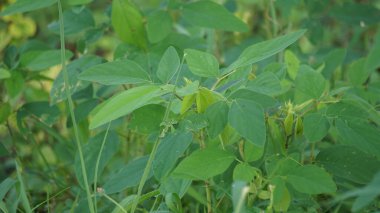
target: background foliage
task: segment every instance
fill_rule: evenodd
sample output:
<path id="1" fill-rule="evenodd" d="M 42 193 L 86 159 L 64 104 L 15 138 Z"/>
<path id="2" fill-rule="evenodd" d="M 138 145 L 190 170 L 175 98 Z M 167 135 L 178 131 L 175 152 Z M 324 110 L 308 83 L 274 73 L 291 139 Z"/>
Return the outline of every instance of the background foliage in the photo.
<path id="1" fill-rule="evenodd" d="M 152 0 L 137 1 L 127 0 L 100 1 L 84 0 L 0 0 L 0 191 L 0 209 L 5 212 L 260 212 L 373 212 L 379 209 L 380 167 L 380 83 L 379 79 L 380 67 L 380 1 L 339 0 L 327 1 L 303 0 L 220 0 L 216 1 Z"/>

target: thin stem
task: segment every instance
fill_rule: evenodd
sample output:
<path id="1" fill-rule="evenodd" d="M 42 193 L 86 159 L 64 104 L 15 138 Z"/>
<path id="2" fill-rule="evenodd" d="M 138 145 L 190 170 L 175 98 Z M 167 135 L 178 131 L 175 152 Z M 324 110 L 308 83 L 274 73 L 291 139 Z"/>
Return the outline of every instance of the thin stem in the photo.
<path id="1" fill-rule="evenodd" d="M 111 125 L 111 121 L 108 125 L 107 129 L 102 142 L 97 159 L 95 167 L 94 178 L 94 186 L 93 191 L 96 192 L 97 190 L 98 173 L 100 161 L 101 157 L 104 147 L 109 131 Z M 94 196 L 94 206 L 96 213 L 97 211 L 97 202 L 96 197 L 98 196 Z"/>
<path id="2" fill-rule="evenodd" d="M 206 194 L 207 206 L 207 211 L 208 213 L 212 213 L 212 207 L 211 192 L 210 185 L 208 181 L 205 181 Z"/>
<path id="3" fill-rule="evenodd" d="M 65 47 L 64 26 L 64 22 L 63 18 L 61 0 L 58 0 L 59 21 L 60 23 L 60 33 L 61 55 L 61 62 L 62 70 L 64 75 L 65 91 L 67 97 L 69 109 L 74 131 L 76 144 L 77 146 L 78 151 L 80 160 L 83 179 L 85 187 L 89 209 L 91 213 L 95 213 L 93 202 L 92 203 L 90 188 L 88 182 L 86 169 L 84 159 L 83 153 L 80 140 L 78 127 L 77 125 L 76 118 L 74 112 L 74 106 L 72 98 L 70 92 L 70 88 L 68 74 L 68 73 L 66 69 L 65 59 L 66 61 L 65 51 Z"/>
<path id="4" fill-rule="evenodd" d="M 271 19 L 273 31 L 273 37 L 276 37 L 278 32 L 278 25 L 276 12 L 275 8 L 274 3 L 275 0 L 269 0 L 270 6 Z"/>
<path id="5" fill-rule="evenodd" d="M 182 59 L 181 63 L 176 72 L 177 74 L 176 80 L 173 89 L 172 94 L 170 97 L 169 102 L 164 115 L 163 122 L 164 126 L 161 131 L 160 135 L 157 138 L 152 148 L 152 150 L 149 156 L 149 158 L 138 187 L 138 190 L 136 198 L 134 200 L 132 207 L 131 212 L 134 213 L 137 207 L 138 203 L 139 200 L 141 196 L 142 190 L 147 180 L 154 159 L 160 142 L 163 137 L 168 130 L 167 121 L 170 113 L 170 109 L 172 104 L 172 102 L 175 96 L 176 85 L 178 81 L 180 72 L 182 68 L 186 55 L 184 55 Z"/>
<path id="6" fill-rule="evenodd" d="M 123 206 L 122 206 L 112 198 L 106 194 L 104 193 L 103 192 L 102 196 L 106 197 L 106 198 L 116 205 L 122 212 L 127 213 L 127 212 L 124 208 Z"/>

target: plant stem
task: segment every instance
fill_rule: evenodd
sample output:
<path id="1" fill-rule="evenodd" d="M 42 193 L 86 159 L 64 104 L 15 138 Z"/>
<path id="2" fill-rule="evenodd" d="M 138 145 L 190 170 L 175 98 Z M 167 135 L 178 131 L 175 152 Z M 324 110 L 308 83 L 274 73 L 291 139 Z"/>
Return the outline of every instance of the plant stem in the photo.
<path id="1" fill-rule="evenodd" d="M 76 118 L 74 112 L 74 106 L 72 98 L 70 92 L 70 88 L 68 74 L 66 68 L 65 59 L 66 61 L 65 51 L 65 47 L 64 26 L 64 22 L 63 18 L 61 0 L 58 0 L 59 21 L 60 25 L 60 33 L 61 55 L 61 64 L 64 77 L 65 88 L 65 92 L 67 97 L 70 114 L 72 121 L 74 131 L 75 139 L 79 155 L 81 166 L 82 174 L 86 192 L 89 209 L 91 213 L 95 213 L 94 207 L 91 196 L 90 188 L 88 182 L 86 169 L 84 159 L 83 153 L 80 140 L 78 127 L 77 125 Z"/>
<path id="2" fill-rule="evenodd" d="M 97 159 L 95 167 L 94 178 L 94 184 L 93 191 L 96 192 L 97 190 L 98 171 L 101 157 L 104 147 L 109 131 L 111 123 L 111 121 L 108 125 L 107 129 L 102 142 Z M 94 197 L 94 206 L 96 213 L 97 211 L 97 205 L 96 194 Z"/>
<path id="3" fill-rule="evenodd" d="M 207 206 L 207 211 L 208 213 L 212 213 L 212 205 L 211 196 L 211 192 L 210 185 L 208 181 L 205 181 L 206 192 Z"/>
<path id="4" fill-rule="evenodd" d="M 273 37 L 276 37 L 278 32 L 278 25 L 276 12 L 275 8 L 274 3 L 275 0 L 269 0 L 270 6 L 270 11 L 271 17 L 272 21 L 271 19 L 273 30 L 273 34 L 272 32 Z"/>
<path id="5" fill-rule="evenodd" d="M 15 163 L 16 165 L 17 177 L 20 184 L 20 195 L 21 201 L 26 213 L 32 213 L 31 207 L 27 196 L 26 191 L 23 180 L 21 174 L 21 169 L 17 161 Z"/>
<path id="6" fill-rule="evenodd" d="M 164 136 L 168 129 L 167 122 L 169 115 L 172 102 L 175 96 L 176 85 L 178 81 L 180 72 L 182 68 L 186 55 L 184 55 L 182 59 L 181 63 L 176 72 L 177 74 L 176 80 L 173 89 L 172 94 L 170 97 L 169 102 L 164 115 L 163 122 L 164 126 L 161 131 L 161 132 L 158 136 L 152 148 L 152 150 L 149 156 L 149 158 L 138 187 L 138 190 L 136 198 L 135 198 L 132 206 L 131 213 L 134 213 L 137 207 L 138 203 L 139 200 L 141 196 L 142 190 L 148 177 L 154 159 L 158 148 L 158 146 L 161 140 Z"/>

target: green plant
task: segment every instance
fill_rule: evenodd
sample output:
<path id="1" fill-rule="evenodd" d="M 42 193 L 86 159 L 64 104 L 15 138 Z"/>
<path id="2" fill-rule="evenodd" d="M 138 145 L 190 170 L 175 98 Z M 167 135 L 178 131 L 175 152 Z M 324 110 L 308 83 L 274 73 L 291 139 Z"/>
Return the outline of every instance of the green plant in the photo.
<path id="1" fill-rule="evenodd" d="M 255 1 L 241 0 L 217 1 L 142 1 L 114 0 L 110 3 L 90 0 L 19 0 L 3 8 L 0 36 L 12 31 L 0 45 L 4 49 L 0 66 L 0 127 L 2 168 L 0 190 L 0 209 L 5 212 L 32 212 L 36 211 L 73 212 L 322 212 L 372 211 L 379 208 L 378 192 L 380 168 L 379 59 L 380 44 L 379 15 L 380 2 L 362 3 L 355 1 Z M 9 20 L 17 16 L 20 23 L 25 23 L 25 36 L 21 36 Z M 33 39 L 28 39 L 36 22 L 39 30 Z M 46 13 L 27 12 L 43 9 Z M 320 26 L 321 22 L 326 25 L 327 31 Z M 57 20 L 48 20 L 48 15 Z"/>

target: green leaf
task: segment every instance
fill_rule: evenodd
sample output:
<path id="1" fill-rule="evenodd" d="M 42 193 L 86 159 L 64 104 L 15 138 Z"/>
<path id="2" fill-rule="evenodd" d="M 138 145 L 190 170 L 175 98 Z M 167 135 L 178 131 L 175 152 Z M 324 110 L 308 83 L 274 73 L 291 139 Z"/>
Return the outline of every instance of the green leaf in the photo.
<path id="1" fill-rule="evenodd" d="M 367 57 L 367 59 L 365 65 L 365 70 L 370 73 L 380 66 L 380 61 L 379 63 L 378 57 L 380 54 L 380 31 L 378 28 L 378 30 L 375 37 L 375 41 Z"/>
<path id="2" fill-rule="evenodd" d="M 89 184 L 93 183 L 95 175 L 96 164 L 103 140 L 106 133 L 102 132 L 89 140 L 89 142 L 83 146 L 83 154 L 86 167 L 87 176 Z M 107 163 L 118 150 L 119 144 L 119 140 L 117 134 L 113 132 L 109 132 L 107 136 L 105 144 L 101 154 L 98 170 L 98 177 L 100 177 Z M 79 155 L 80 154 L 76 153 L 74 167 L 76 176 L 78 181 L 83 188 L 84 186 L 83 177 L 81 165 Z"/>
<path id="3" fill-rule="evenodd" d="M 71 63 L 66 66 L 66 68 L 68 75 L 70 88 L 69 93 L 71 95 L 87 87 L 91 83 L 81 82 L 78 79 L 78 75 L 87 69 L 101 63 L 103 60 L 102 58 L 95 56 L 87 55 L 89 56 L 84 56 L 71 62 Z M 67 99 L 65 88 L 64 74 L 62 69 L 54 81 L 50 93 L 50 98 L 51 104 L 55 104 L 59 102 L 63 101 Z"/>
<path id="4" fill-rule="evenodd" d="M 260 159 L 263 155 L 265 150 L 264 147 L 260 147 L 252 143 L 246 142 L 244 144 L 244 161 L 249 162 L 256 161 Z"/>
<path id="5" fill-rule="evenodd" d="M 121 61 L 115 61 L 97 65 L 90 68 L 84 71 L 79 75 L 79 79 L 89 81 L 93 81 L 102 84 L 107 85 L 130 84 L 146 83 L 150 81 L 149 74 L 139 65 L 136 62 L 126 59 Z"/>
<path id="6" fill-rule="evenodd" d="M 4 80 L 6 91 L 7 89 L 7 94 L 12 98 L 13 98 L 20 94 L 23 89 L 24 89 L 25 81 L 23 75 L 18 71 L 16 70 L 11 72 L 11 77 Z"/>
<path id="7" fill-rule="evenodd" d="M 324 138 L 327 134 L 330 127 L 330 125 L 326 117 L 319 113 L 311 113 L 306 115 L 303 121 L 304 129 L 304 134 L 306 138 L 307 138 L 309 142 L 315 142 L 319 141 Z"/>
<path id="8" fill-rule="evenodd" d="M 248 164 L 244 163 L 240 163 L 242 164 L 238 164 L 234 169 L 233 174 L 233 180 L 236 181 L 244 181 L 248 183 L 249 183 L 254 180 L 254 179 L 258 174 L 256 169 Z"/>
<path id="9" fill-rule="evenodd" d="M 334 72 L 343 62 L 346 56 L 347 51 L 345 50 L 347 49 L 334 49 L 326 55 L 323 59 L 325 63 L 325 65 L 322 71 L 322 75 L 327 79 L 329 79 L 333 76 Z"/>
<path id="10" fill-rule="evenodd" d="M 58 1 L 56 0 L 32 0 L 34 1 L 26 0 L 17 0 L 16 2 L 10 5 L 0 13 L 0 16 L 6 16 L 11 15 L 17 13 L 22 13 L 31 11 L 36 10 L 50 6 L 56 3 Z"/>
<path id="11" fill-rule="evenodd" d="M 67 0 L 68 4 L 73 5 L 80 5 L 87 4 L 93 1 L 94 0 Z"/>
<path id="12" fill-rule="evenodd" d="M 115 31 L 122 41 L 128 44 L 135 45 L 143 49 L 147 48 L 147 43 L 146 38 L 143 18 L 138 9 L 128 0 L 112 0 L 112 13 L 111 17 L 112 25 Z"/>
<path id="13" fill-rule="evenodd" d="M 307 165 L 305 166 L 300 166 L 293 170 L 287 177 L 287 181 L 291 184 L 293 188 L 302 193 L 309 194 L 319 194 L 326 193 L 331 194 L 336 192 L 337 188 L 331 176 L 323 169 L 314 165 Z"/>
<path id="14" fill-rule="evenodd" d="M 365 69 L 365 67 L 367 59 L 366 58 L 363 58 L 356 60 L 350 64 L 348 71 L 348 78 L 351 83 L 355 86 L 359 86 L 363 84 L 368 78 L 370 73 L 370 69 Z"/>
<path id="15" fill-rule="evenodd" d="M 219 74 L 219 64 L 216 58 L 212 55 L 208 53 L 196 50 L 190 49 L 186 49 L 185 51 L 185 55 L 186 61 L 189 67 L 190 71 L 196 75 L 203 77 L 217 77 Z"/>
<path id="16" fill-rule="evenodd" d="M 162 40 L 168 36 L 172 30 L 172 21 L 171 17 L 168 12 L 162 11 L 158 11 L 154 13 L 149 15 L 147 19 L 147 26 L 146 24 L 147 34 L 148 38 L 151 43 L 156 43 Z"/>
<path id="17" fill-rule="evenodd" d="M 157 77 L 159 78 L 161 82 L 165 83 L 169 83 L 171 79 L 172 79 L 179 68 L 180 66 L 180 59 L 176 50 L 174 47 L 170 46 L 165 52 L 160 61 L 158 65 L 157 73 Z"/>
<path id="18" fill-rule="evenodd" d="M 213 138 L 217 137 L 224 129 L 228 122 L 228 114 L 229 108 L 227 104 L 223 101 L 219 101 L 208 107 L 205 112 L 206 117 L 208 121 L 208 124 L 207 131 L 210 137 Z"/>
<path id="19" fill-rule="evenodd" d="M 159 105 L 155 104 L 150 104 L 152 105 L 147 105 L 140 108 L 136 110 L 132 113 L 131 119 L 129 123 L 129 128 L 130 128 L 137 132 L 145 134 L 149 134 L 154 132 L 158 132 L 160 129 L 160 124 L 162 123 L 166 109 L 164 106 Z"/>
<path id="20" fill-rule="evenodd" d="M 285 183 L 282 178 L 278 177 L 276 177 L 272 180 L 271 181 L 271 185 L 272 183 L 274 187 L 273 196 L 273 206 L 275 210 L 275 211 L 282 212 L 287 212 L 288 209 L 291 203 L 291 196 L 288 189 L 285 184 Z"/>
<path id="21" fill-rule="evenodd" d="M 191 180 L 187 179 L 182 179 L 174 178 L 171 176 L 170 176 L 162 181 L 159 189 L 161 194 L 166 195 L 164 194 L 170 193 L 174 193 L 178 194 L 181 198 L 185 195 L 190 186 L 192 182 Z"/>
<path id="22" fill-rule="evenodd" d="M 246 89 L 241 89 L 234 91 L 229 97 L 229 99 L 244 99 L 256 102 L 258 104 L 264 109 L 275 107 L 277 103 L 275 99 L 267 95 L 259 93 Z"/>
<path id="23" fill-rule="evenodd" d="M 59 50 L 47 50 L 45 51 L 30 51 L 25 53 L 21 55 L 20 61 L 20 65 L 23 67 L 32 71 L 39 71 L 44 70 L 53 66 L 57 65 L 61 63 L 61 51 Z M 73 55 L 70 51 L 66 50 L 66 60 L 70 59 Z"/>
<path id="24" fill-rule="evenodd" d="M 11 77 L 11 75 L 9 71 L 5 69 L 1 68 L 0 69 L 0 81 L 2 79 L 6 79 Z"/>
<path id="25" fill-rule="evenodd" d="M 225 72 L 229 72 L 240 67 L 250 65 L 263 60 L 272 56 L 278 53 L 298 40 L 307 30 L 300 30 L 295 32 L 294 32 L 269 40 L 255 44 L 246 48 L 235 62 L 229 66 Z"/>
<path id="26" fill-rule="evenodd" d="M 189 23 L 197 26 L 216 29 L 228 31 L 232 31 L 245 32 L 249 30 L 246 24 L 232 14 L 225 8 L 223 6 L 211 1 L 205 0 L 207 1 L 199 1 L 184 5 L 183 10 L 183 18 Z"/>
<path id="27" fill-rule="evenodd" d="M 300 64 L 300 62 L 296 55 L 291 51 L 286 49 L 284 57 L 285 63 L 287 67 L 287 72 L 290 78 L 294 80 L 296 79 L 299 70 Z"/>
<path id="28" fill-rule="evenodd" d="M 181 178 L 191 179 L 196 180 L 207 180 L 207 179 L 220 174 L 224 172 L 230 165 L 234 161 L 235 157 L 234 155 L 228 152 L 215 148 L 208 148 L 196 151 L 182 161 L 180 163 L 177 167 L 173 172 L 173 176 Z"/>
<path id="29" fill-rule="evenodd" d="M 316 161 L 324 167 L 324 168 L 335 176 L 342 178 L 361 184 L 365 184 L 371 181 L 372 177 L 376 174 L 377 171 L 380 171 L 380 161 L 367 153 L 360 150 L 354 147 L 342 145 L 337 145 L 321 150 L 316 157 Z"/>
<path id="30" fill-rule="evenodd" d="M 90 123 L 90 129 L 92 129 L 100 126 L 118 118 L 126 115 L 139 108 L 143 106 L 151 103 L 154 99 L 158 98 L 163 95 L 169 92 L 164 90 L 159 87 L 154 85 L 149 85 L 145 86 L 135 87 L 126 91 L 120 93 L 114 96 L 103 103 L 92 111 L 95 113 Z"/>
<path id="31" fill-rule="evenodd" d="M 266 140 L 266 128 L 265 123 L 264 112 L 261 106 L 253 101 L 241 99 L 238 99 L 233 102 L 229 111 L 229 115 L 228 117 L 230 125 L 236 130 L 239 134 L 250 142 L 260 147 L 264 147 Z"/>
<path id="32" fill-rule="evenodd" d="M 64 31 L 65 35 L 70 35 L 74 34 L 79 33 L 88 29 L 95 26 L 95 21 L 90 10 L 86 8 L 84 8 L 78 11 L 77 10 L 79 9 L 74 9 L 68 10 L 63 13 L 64 27 Z M 60 25 L 59 21 L 56 21 L 48 25 L 48 28 L 53 32 L 57 34 L 61 33 L 60 32 Z"/>
<path id="33" fill-rule="evenodd" d="M 363 121 L 344 121 L 340 119 L 336 119 L 335 124 L 339 138 L 338 137 L 340 143 L 353 146 L 361 150 L 375 155 L 380 158 L 380 142 L 379 144 L 380 133 L 379 128 L 367 123 Z"/>
<path id="34" fill-rule="evenodd" d="M 161 142 L 157 150 L 156 156 L 152 164 L 153 168 L 153 173 L 157 180 L 161 180 L 166 177 L 175 166 L 178 160 L 184 153 L 192 142 L 192 134 L 188 132 L 175 132 L 166 136 Z"/>
<path id="35" fill-rule="evenodd" d="M 12 111 L 11 105 L 7 102 L 3 103 L 0 102 L 0 124 L 1 124 L 7 120 Z"/>
<path id="36" fill-rule="evenodd" d="M 124 167 L 118 171 L 109 176 L 103 187 L 106 194 L 111 194 L 120 192 L 128 188 L 137 186 L 139 183 L 142 176 L 148 160 L 149 156 L 144 156 L 142 157 L 134 160 L 129 163 Z M 152 171 L 149 172 L 148 179 L 152 176 Z"/>
<path id="37" fill-rule="evenodd" d="M 271 96 L 275 96 L 280 94 L 283 93 L 280 80 L 278 78 L 274 73 L 269 72 L 265 72 L 257 76 L 257 78 L 247 84 L 247 89 L 260 93 Z"/>
<path id="38" fill-rule="evenodd" d="M 12 188 L 15 183 L 17 183 L 17 181 L 11 178 L 7 178 L 3 180 L 0 184 L 0 201 L 3 200 L 3 199 L 8 191 Z"/>
<path id="39" fill-rule="evenodd" d="M 296 87 L 295 95 L 295 99 L 296 103 L 302 103 L 311 99 L 319 99 L 325 90 L 326 85 L 326 81 L 322 75 L 314 70 L 312 68 L 305 65 L 300 66 L 300 71 L 295 81 L 295 89 Z"/>
<path id="40" fill-rule="evenodd" d="M 361 189 L 359 189 L 359 195 L 354 202 L 352 207 L 352 211 L 355 212 L 356 212 L 368 205 L 380 195 L 380 193 L 378 189 L 380 188 L 380 173 L 379 171 L 368 185 Z"/>

